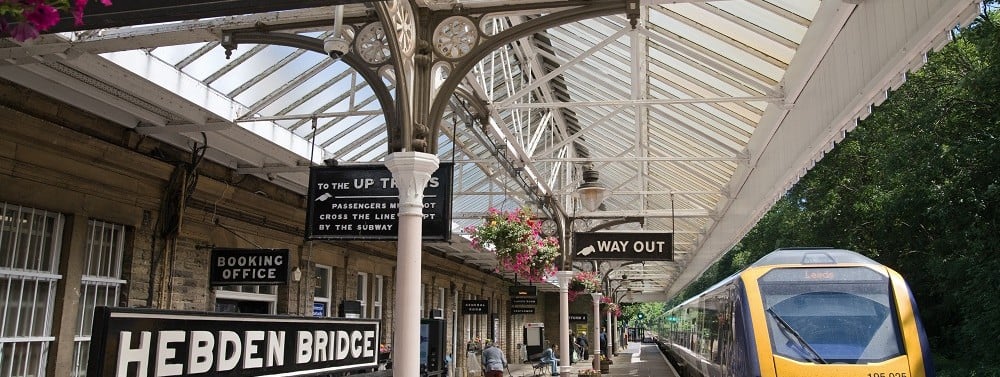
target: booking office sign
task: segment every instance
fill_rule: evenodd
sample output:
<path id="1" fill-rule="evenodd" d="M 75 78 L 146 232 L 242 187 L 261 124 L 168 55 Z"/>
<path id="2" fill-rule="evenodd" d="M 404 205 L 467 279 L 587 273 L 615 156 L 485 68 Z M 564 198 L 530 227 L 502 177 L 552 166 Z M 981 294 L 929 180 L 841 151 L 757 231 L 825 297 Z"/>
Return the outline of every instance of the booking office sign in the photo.
<path id="1" fill-rule="evenodd" d="M 673 261 L 673 233 L 633 232 L 574 232 L 573 237 L 573 261 L 596 260 L 662 261 Z"/>
<path id="2" fill-rule="evenodd" d="M 234 314 L 109 307 L 97 307 L 95 313 L 87 375 L 91 377 L 141 377 L 196 376 L 230 377 L 241 376 L 300 376 L 377 367 L 379 323 L 371 320 Z"/>

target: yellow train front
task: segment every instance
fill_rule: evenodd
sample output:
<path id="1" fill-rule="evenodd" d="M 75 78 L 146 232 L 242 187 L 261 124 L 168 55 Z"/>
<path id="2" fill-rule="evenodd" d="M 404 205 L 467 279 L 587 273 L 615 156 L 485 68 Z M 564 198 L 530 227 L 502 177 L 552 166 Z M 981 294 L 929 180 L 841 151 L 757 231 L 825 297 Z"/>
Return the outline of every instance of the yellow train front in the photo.
<path id="1" fill-rule="evenodd" d="M 758 376 L 803 377 L 826 376 L 875 377 L 934 377 L 928 345 L 912 295 L 902 277 L 891 269 L 852 251 L 832 249 L 779 249 L 769 254 L 746 269 L 726 279 L 669 311 L 655 330 L 659 344 L 679 367 L 682 376 Z"/>

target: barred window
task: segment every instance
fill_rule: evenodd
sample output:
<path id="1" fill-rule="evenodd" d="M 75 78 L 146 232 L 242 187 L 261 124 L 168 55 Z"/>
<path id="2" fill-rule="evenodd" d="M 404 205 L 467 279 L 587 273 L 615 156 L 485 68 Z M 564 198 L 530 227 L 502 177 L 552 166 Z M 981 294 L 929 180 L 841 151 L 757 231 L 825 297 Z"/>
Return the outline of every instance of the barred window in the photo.
<path id="1" fill-rule="evenodd" d="M 120 288 L 127 282 L 121 279 L 121 266 L 125 243 L 125 226 L 92 220 L 88 223 L 88 231 L 81 283 L 79 309 L 76 334 L 74 341 L 74 376 L 85 376 L 89 357 L 89 346 L 93 321 L 94 309 L 99 306 L 118 307 Z"/>
<path id="2" fill-rule="evenodd" d="M 374 290 L 372 295 L 372 299 L 373 313 L 372 318 L 381 319 L 383 315 L 382 311 L 383 307 L 384 278 L 382 275 L 375 275 Z"/>
<path id="3" fill-rule="evenodd" d="M 58 273 L 59 250 L 62 237 L 64 219 L 61 214 L 0 202 L 0 306 L 0 376 L 44 376 L 46 360 L 50 345 L 55 340 L 51 333 L 56 284 L 61 277 Z"/>
<path id="4" fill-rule="evenodd" d="M 365 313 L 367 313 L 367 300 L 366 300 L 368 289 L 368 274 L 363 272 L 358 272 L 356 294 L 356 299 L 360 302 L 361 310 L 361 317 L 365 318 Z"/>

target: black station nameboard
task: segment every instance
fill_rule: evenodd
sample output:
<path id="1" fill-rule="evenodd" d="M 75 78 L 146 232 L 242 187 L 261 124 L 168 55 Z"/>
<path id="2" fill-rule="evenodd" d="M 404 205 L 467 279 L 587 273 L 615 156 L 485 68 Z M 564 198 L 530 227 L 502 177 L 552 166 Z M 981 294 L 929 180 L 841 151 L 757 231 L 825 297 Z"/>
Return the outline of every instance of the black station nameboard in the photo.
<path id="1" fill-rule="evenodd" d="M 308 192 L 306 238 L 314 240 L 396 240 L 398 236 L 398 189 L 390 171 L 383 165 L 314 166 L 310 170 L 310 182 Z M 438 170 L 433 173 L 424 192 L 423 217 L 423 240 L 447 240 L 451 238 L 451 207 L 453 163 L 440 163 Z"/>
<path id="2" fill-rule="evenodd" d="M 97 307 L 95 311 L 87 377 L 209 376 L 218 377 L 247 376 L 301 376 L 376 367 L 379 347 L 379 323 L 375 321 L 345 319 L 278 316 L 252 316 L 217 313 L 170 311 L 147 309 Z"/>
<path id="3" fill-rule="evenodd" d="M 572 261 L 591 260 L 620 260 L 643 261 L 673 261 L 672 251 L 673 241 L 673 233 L 629 232 L 574 232 L 573 237 L 574 251 L 572 257 Z"/>
<path id="4" fill-rule="evenodd" d="M 225 285 L 268 285 L 287 284 L 290 262 L 288 249 L 247 249 L 215 248 L 211 250 L 210 263 L 210 285 L 214 286 Z"/>

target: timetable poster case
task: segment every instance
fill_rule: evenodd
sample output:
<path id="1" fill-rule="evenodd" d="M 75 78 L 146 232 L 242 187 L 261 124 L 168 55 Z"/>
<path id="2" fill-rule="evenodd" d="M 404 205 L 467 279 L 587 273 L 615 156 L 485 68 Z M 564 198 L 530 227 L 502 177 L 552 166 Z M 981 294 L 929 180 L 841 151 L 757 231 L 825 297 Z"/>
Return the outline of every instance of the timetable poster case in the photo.
<path id="1" fill-rule="evenodd" d="M 306 240 L 398 240 L 398 214 L 399 192 L 391 173 L 384 165 L 367 165 L 323 166 L 311 167 L 307 203 Z M 453 163 L 443 161 L 432 175 L 424 191 L 423 216 L 423 239 L 433 241 L 448 241 L 451 237 L 451 220 Z"/>
<path id="2" fill-rule="evenodd" d="M 195 312 L 113 307 L 97 307 L 95 311 L 87 376 L 96 377 L 208 376 L 217 377 L 254 376 L 304 376 L 377 367 L 380 329 L 378 321 L 336 318 L 323 318 Z"/>

